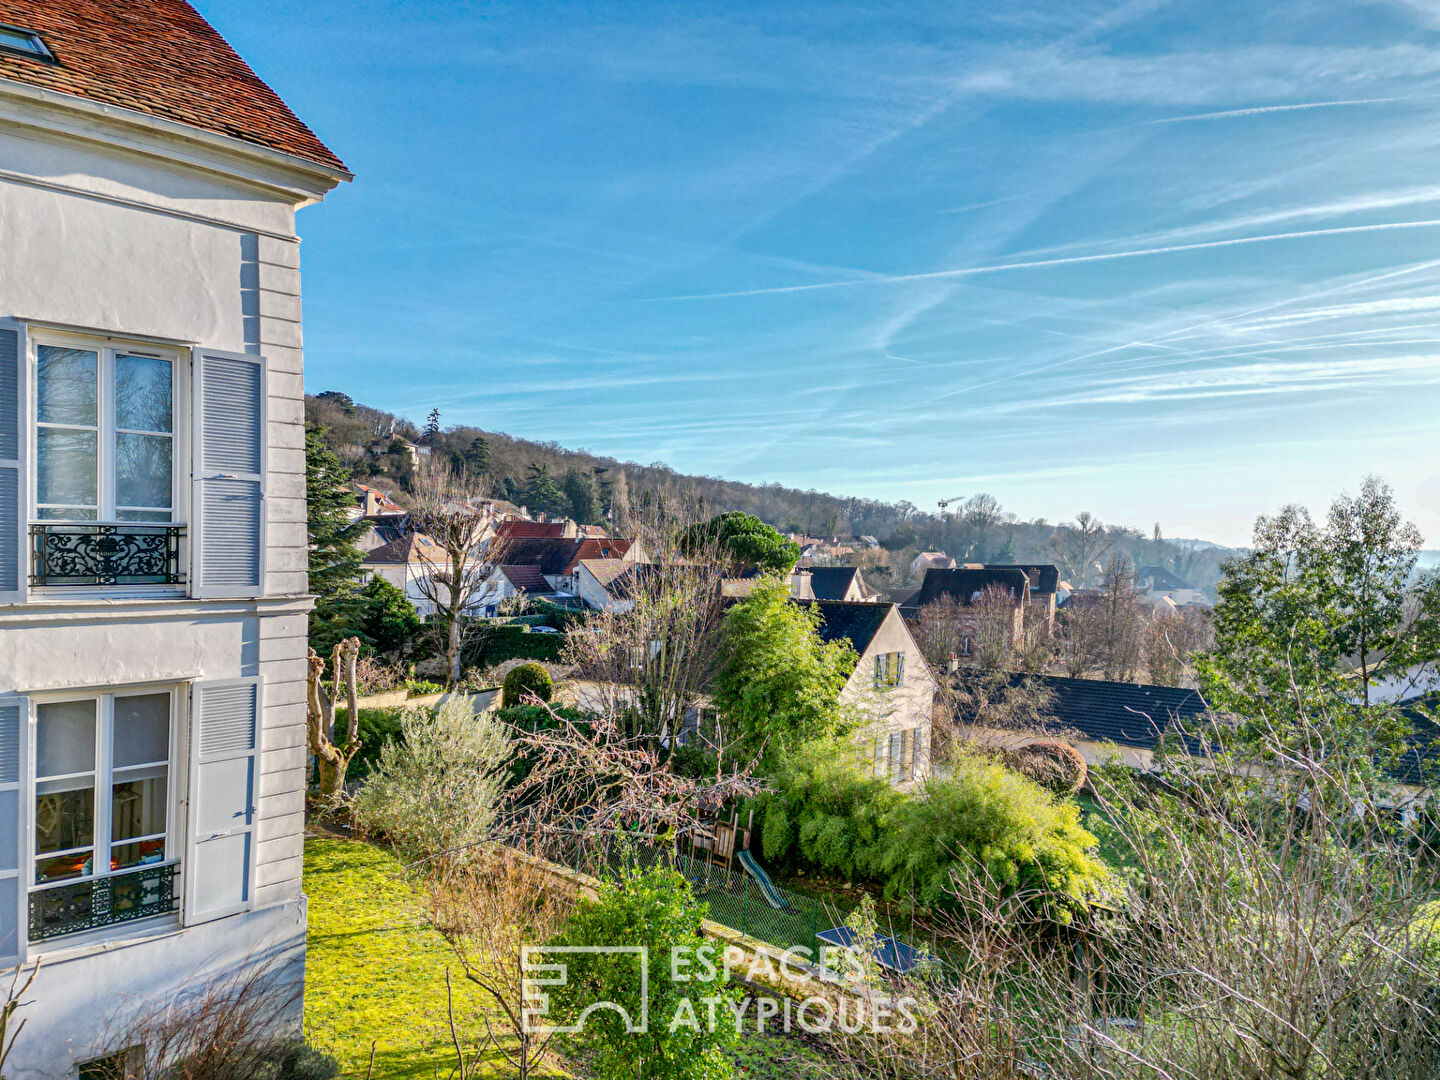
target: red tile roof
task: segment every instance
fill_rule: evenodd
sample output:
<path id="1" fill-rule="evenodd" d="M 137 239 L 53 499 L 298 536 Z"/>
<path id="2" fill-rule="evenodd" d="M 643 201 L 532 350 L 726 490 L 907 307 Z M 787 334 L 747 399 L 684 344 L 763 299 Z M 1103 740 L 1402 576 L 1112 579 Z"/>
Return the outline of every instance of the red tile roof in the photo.
<path id="1" fill-rule="evenodd" d="M 564 538 L 571 527 L 568 521 L 541 522 L 518 520 L 508 520 L 500 524 L 497 528 L 498 535 L 507 539 Z"/>
<path id="2" fill-rule="evenodd" d="M 260 145 L 340 170 L 346 167 L 233 50 L 229 44 L 184 0 L 0 0 L 0 21 L 38 33 L 54 56 L 55 64 L 0 52 L 0 77 L 163 118 Z"/>
<path id="3" fill-rule="evenodd" d="M 535 565 L 503 565 L 500 570 L 516 589 L 529 592 L 542 592 L 549 593 L 553 590 L 541 571 L 540 567 Z"/>

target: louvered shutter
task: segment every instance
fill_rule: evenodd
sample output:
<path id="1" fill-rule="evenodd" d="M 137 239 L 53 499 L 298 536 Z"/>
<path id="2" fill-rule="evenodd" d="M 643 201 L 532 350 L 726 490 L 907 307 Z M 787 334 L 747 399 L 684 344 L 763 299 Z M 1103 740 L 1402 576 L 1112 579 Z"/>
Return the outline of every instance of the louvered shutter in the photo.
<path id="1" fill-rule="evenodd" d="M 264 594 L 266 429 L 266 373 L 264 357 L 199 349 L 194 352 L 194 493 L 192 505 L 193 595 L 199 598 L 260 596 Z"/>
<path id="2" fill-rule="evenodd" d="M 255 827 L 259 798 L 259 752 L 262 685 L 259 677 L 196 683 L 191 692 L 189 800 L 187 857 L 183 870 L 185 885 L 185 921 L 188 926 L 248 909 L 252 904 L 256 862 Z"/>
<path id="3" fill-rule="evenodd" d="M 0 695 L 0 968 L 18 962 L 25 950 L 21 936 L 27 924 L 24 915 L 24 893 L 20 873 L 26 848 L 24 836 L 26 814 L 21 813 L 21 782 L 25 774 L 23 760 L 27 732 L 28 699 L 14 695 Z"/>
<path id="4" fill-rule="evenodd" d="M 24 334 L 19 324 L 0 320 L 0 603 L 23 603 L 28 575 L 25 560 L 26 545 L 25 476 L 22 460 L 25 440 L 21 438 L 24 366 Z"/>

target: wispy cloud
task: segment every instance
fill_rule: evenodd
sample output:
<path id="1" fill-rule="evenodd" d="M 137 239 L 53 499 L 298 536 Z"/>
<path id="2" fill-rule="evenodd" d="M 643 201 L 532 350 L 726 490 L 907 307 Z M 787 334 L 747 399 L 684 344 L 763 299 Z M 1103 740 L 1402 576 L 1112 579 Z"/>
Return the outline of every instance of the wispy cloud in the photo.
<path id="1" fill-rule="evenodd" d="M 1426 94 L 1399 96 L 1284 104 L 1224 110 L 1155 119 L 1139 122 L 1143 125 L 1159 125 L 1249 117 L 1277 113 L 1397 103 L 1433 99 L 1440 95 Z"/>
<path id="2" fill-rule="evenodd" d="M 1400 230 L 1440 227 L 1440 218 L 1331 228 L 1293 231 L 1254 236 L 1049 259 L 1019 261 L 918 273 L 881 275 L 866 278 L 753 289 L 646 298 L 651 302 L 696 301 L 827 290 L 869 284 L 887 284 L 955 278 L 1010 271 L 1110 261 L 1208 249 L 1267 243 L 1287 240 Z"/>

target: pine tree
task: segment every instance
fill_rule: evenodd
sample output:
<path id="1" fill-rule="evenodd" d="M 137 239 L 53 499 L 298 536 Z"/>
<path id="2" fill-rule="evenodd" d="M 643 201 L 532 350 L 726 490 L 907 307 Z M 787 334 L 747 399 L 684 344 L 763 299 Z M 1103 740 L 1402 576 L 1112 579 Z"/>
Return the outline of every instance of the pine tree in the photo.
<path id="1" fill-rule="evenodd" d="M 488 441 L 482 436 L 477 436 L 471 442 L 469 446 L 464 452 L 464 460 L 467 472 L 471 477 L 478 478 L 486 476 L 490 473 L 492 465 L 491 455 Z"/>
<path id="2" fill-rule="evenodd" d="M 577 468 L 569 468 L 562 476 L 560 485 L 566 501 L 568 516 L 580 524 L 596 524 L 599 520 L 599 506 L 591 473 Z"/>
<path id="3" fill-rule="evenodd" d="M 440 413 L 438 408 L 433 408 L 428 415 L 424 431 L 424 436 L 426 440 L 431 440 L 440 433 Z"/>
<path id="4" fill-rule="evenodd" d="M 530 474 L 523 489 L 524 503 L 531 513 L 543 513 L 549 515 L 563 514 L 566 504 L 565 496 L 555 482 L 547 465 L 532 463 L 529 467 Z"/>
<path id="5" fill-rule="evenodd" d="M 354 496 L 350 489 L 351 471 L 324 445 L 321 433 L 313 429 L 306 432 L 307 529 L 309 540 L 309 590 L 318 597 L 310 616 L 311 644 L 324 656 L 335 642 L 355 632 L 361 617 L 358 583 L 363 555 L 354 543 L 368 526 L 362 521 L 350 522 L 347 512 L 354 506 Z"/>

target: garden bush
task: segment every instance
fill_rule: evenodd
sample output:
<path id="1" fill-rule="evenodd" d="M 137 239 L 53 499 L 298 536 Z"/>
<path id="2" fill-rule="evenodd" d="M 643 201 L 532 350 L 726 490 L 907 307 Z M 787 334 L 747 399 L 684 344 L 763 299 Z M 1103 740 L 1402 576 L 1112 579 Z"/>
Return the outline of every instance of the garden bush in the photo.
<path id="1" fill-rule="evenodd" d="M 465 702 L 452 701 L 431 709 L 405 709 L 400 717 L 400 738 L 385 741 L 370 775 L 357 791 L 354 806 L 357 824 L 364 830 L 387 837 L 407 854 L 422 857 L 481 841 L 490 833 L 510 751 L 505 730 L 491 714 L 474 714 Z"/>
<path id="2" fill-rule="evenodd" d="M 1088 767 L 1083 755 L 1074 747 L 1056 740 L 1039 740 L 1008 751 L 1004 754 L 1004 761 L 1010 768 L 1057 795 L 1068 796 L 1076 794 L 1085 784 L 1088 774 Z"/>
<path id="3" fill-rule="evenodd" d="M 522 704 L 525 697 L 532 696 L 548 702 L 551 698 L 553 691 L 553 682 L 547 670 L 540 663 L 526 663 L 511 669 L 506 675 L 503 683 L 502 706 L 507 709 Z"/>
<path id="4" fill-rule="evenodd" d="M 530 659 L 549 662 L 561 661 L 565 638 L 565 634 L 533 633 L 527 625 L 480 625 L 467 635 L 462 658 L 466 667 L 492 667 L 511 659 Z"/>
<path id="5" fill-rule="evenodd" d="M 999 897 L 1032 892 L 1047 915 L 1066 920 L 1069 913 L 1096 898 L 1112 880 L 1108 868 L 1092 854 L 1099 841 L 1080 825 L 1080 807 L 999 764 L 977 757 L 959 759 L 948 775 L 928 781 L 920 792 L 900 800 L 884 822 L 884 839 L 877 867 L 883 875 L 888 897 L 908 896 L 926 907 L 950 903 L 953 877 L 961 876 Z"/>
<path id="6" fill-rule="evenodd" d="M 808 743 L 770 778 L 774 788 L 755 801 L 761 849 L 768 863 L 781 868 L 802 867 L 883 886 L 888 897 L 910 899 L 923 906 L 951 906 L 951 876 L 988 879 L 996 896 L 1033 891 L 1042 905 L 1065 913 L 1090 900 L 1111 881 L 1107 867 L 1092 854 L 1098 840 L 1081 827 L 1079 807 L 1001 765 L 979 758 L 961 758 L 948 776 L 930 779 L 918 792 L 902 792 L 867 772 L 855 751 L 842 741 Z"/>
<path id="7" fill-rule="evenodd" d="M 347 776 L 350 781 L 361 781 L 372 772 L 380 756 L 381 749 L 387 741 L 400 739 L 404 736 L 401 721 L 403 709 L 399 707 L 386 708 L 360 708 L 358 730 L 361 747 L 350 765 Z M 336 731 L 348 730 L 348 708 L 340 705 L 336 710 Z"/>
<path id="8" fill-rule="evenodd" d="M 638 1018 L 642 1003 L 648 1003 L 648 1031 L 628 1033 L 625 1022 L 612 1008 L 593 1011 L 577 1039 L 586 1055 L 587 1074 L 600 1080 L 668 1080 L 722 1080 L 733 1075 L 733 1067 L 724 1052 L 738 1039 L 732 1005 L 739 1005 L 714 942 L 709 973 L 695 951 L 705 946 L 699 932 L 708 907 L 697 901 L 687 880 L 673 868 L 659 865 L 644 869 L 624 868 L 618 881 L 602 883 L 595 901 L 581 900 L 555 943 L 566 946 L 646 946 L 648 995 L 633 954 L 579 953 L 567 957 L 567 982 L 552 989 L 556 1015 L 573 1023 L 583 1008 L 596 1001 L 614 1002 Z M 672 978 L 672 957 L 677 949 L 682 957 L 692 958 L 686 982 Z"/>

